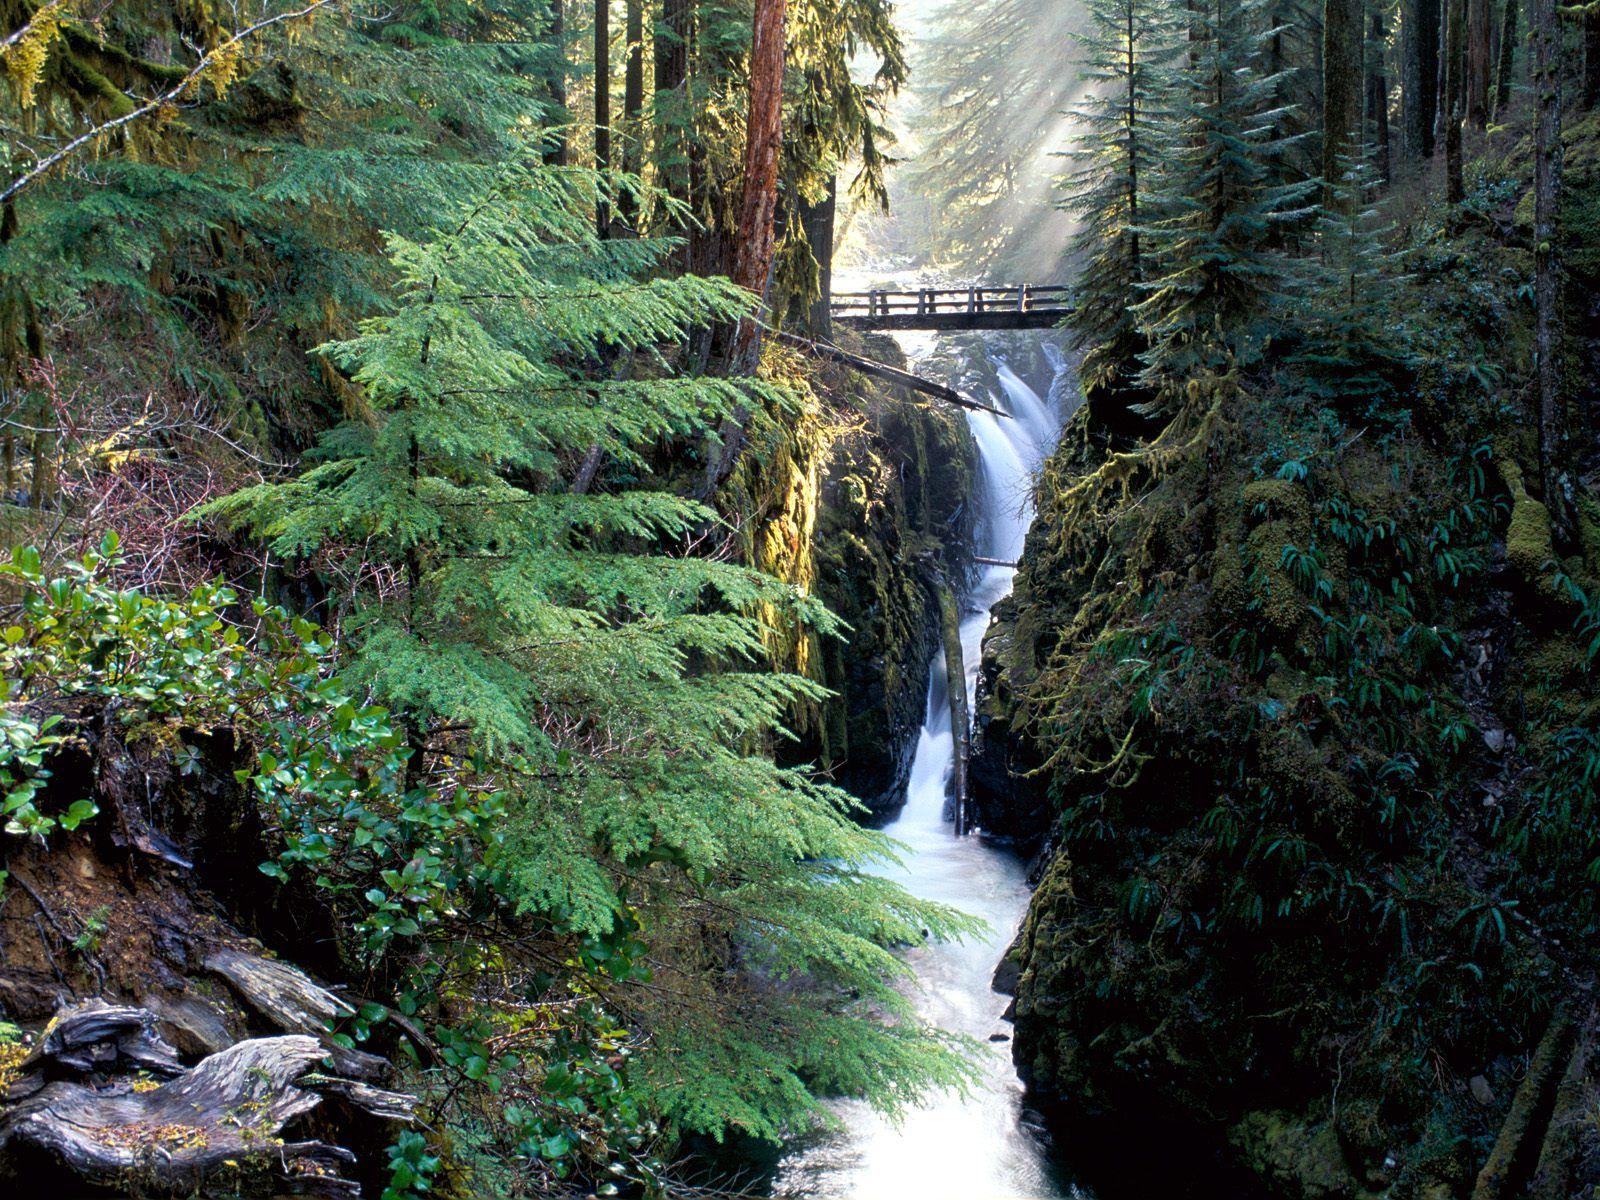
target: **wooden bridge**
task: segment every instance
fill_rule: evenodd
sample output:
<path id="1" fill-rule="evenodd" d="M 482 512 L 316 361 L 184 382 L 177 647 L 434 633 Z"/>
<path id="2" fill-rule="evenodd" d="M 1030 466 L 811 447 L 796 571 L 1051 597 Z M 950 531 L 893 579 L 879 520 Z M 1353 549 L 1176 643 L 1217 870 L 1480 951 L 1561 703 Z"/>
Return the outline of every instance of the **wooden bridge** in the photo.
<path id="1" fill-rule="evenodd" d="M 864 330 L 930 330 L 941 331 L 1035 329 L 1057 326 L 1067 315 L 1068 287 L 1061 285 L 1024 285 L 1008 287 L 929 288 L 900 291 L 879 290 L 833 294 L 829 310 L 832 321 L 846 327 Z"/>

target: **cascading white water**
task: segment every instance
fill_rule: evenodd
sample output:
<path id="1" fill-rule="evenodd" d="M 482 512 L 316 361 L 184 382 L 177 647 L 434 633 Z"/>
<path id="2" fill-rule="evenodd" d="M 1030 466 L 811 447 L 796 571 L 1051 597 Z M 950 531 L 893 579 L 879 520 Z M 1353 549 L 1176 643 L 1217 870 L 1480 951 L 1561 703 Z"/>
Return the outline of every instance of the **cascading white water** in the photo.
<path id="1" fill-rule="evenodd" d="M 1010 1058 L 1009 1028 L 1002 1018 L 1007 999 L 991 990 L 992 975 L 1026 911 L 1029 894 L 1022 865 L 1012 856 L 973 837 L 956 839 L 946 803 L 954 752 L 943 655 L 936 655 L 930 675 L 924 724 L 914 753 L 906 804 L 886 831 L 905 847 L 900 866 L 884 871 L 918 896 L 951 905 L 984 919 L 989 930 L 962 943 L 919 946 L 908 955 L 919 987 L 914 998 L 921 1016 L 940 1027 L 983 1042 L 979 1080 L 966 1095 L 943 1094 L 892 1123 L 858 1102 L 838 1106 L 843 1132 L 788 1156 L 773 1187 L 776 1196 L 848 1200 L 1052 1200 L 1084 1194 L 1053 1171 L 1042 1139 L 1022 1121 L 1022 1089 Z M 1004 363 L 996 364 L 1010 420 L 974 410 L 967 415 L 981 461 L 976 539 L 979 556 L 1013 561 L 1019 556 L 1032 514 L 1030 482 L 1060 434 L 1059 420 L 1037 394 Z M 976 685 L 982 639 L 992 607 L 1010 591 L 1015 571 L 1008 567 L 986 567 L 972 590 L 960 628 L 970 705 Z M 1060 383 L 1068 369 L 1064 360 L 1052 357 Z"/>

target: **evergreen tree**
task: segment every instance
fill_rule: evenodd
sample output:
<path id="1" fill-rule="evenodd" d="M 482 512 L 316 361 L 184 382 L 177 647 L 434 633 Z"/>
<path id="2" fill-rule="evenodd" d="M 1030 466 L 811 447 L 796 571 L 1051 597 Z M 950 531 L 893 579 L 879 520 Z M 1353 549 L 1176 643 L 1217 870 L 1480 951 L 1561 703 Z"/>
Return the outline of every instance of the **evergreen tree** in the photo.
<path id="1" fill-rule="evenodd" d="M 394 312 L 364 321 L 357 335 L 324 350 L 360 387 L 363 411 L 324 438 L 319 462 L 297 478 L 233 495 L 214 510 L 259 532 L 280 556 L 345 562 L 345 577 L 368 580 L 344 629 L 353 646 L 346 677 L 407 717 L 416 786 L 484 762 L 480 783 L 505 792 L 507 819 L 491 865 L 505 956 L 530 925 L 571 936 L 639 942 L 650 965 L 612 976 L 607 1002 L 649 1040 L 632 1073 L 639 1096 L 670 1128 L 778 1137 L 815 1117 L 819 1092 L 864 1095 L 891 1107 L 961 1073 L 950 1043 L 911 1019 L 893 984 L 902 971 L 891 946 L 960 929 L 960 921 L 862 873 L 887 843 L 852 822 L 848 797 L 774 764 L 764 749 L 791 703 L 818 695 L 814 684 L 763 669 L 766 623 L 799 619 L 827 634 L 835 625 L 815 603 L 753 570 L 684 554 L 683 542 L 714 516 L 653 476 L 650 449 L 666 438 L 682 443 L 742 406 L 784 408 L 790 397 L 753 381 L 683 376 L 663 354 L 688 328 L 741 318 L 752 299 L 726 280 L 646 277 L 672 249 L 665 241 L 600 238 L 591 218 L 606 181 L 524 155 L 460 200 L 435 236 L 388 239 L 398 276 Z M 595 445 L 614 468 L 583 495 L 565 483 Z M 623 379 L 598 363 L 624 354 L 635 364 Z"/>
<path id="2" fill-rule="evenodd" d="M 1280 79 L 1260 70 L 1271 28 L 1260 20 L 1261 0 L 1209 0 L 1189 11 L 1188 56 L 1160 148 L 1160 168 L 1148 193 L 1155 216 L 1146 239 L 1161 265 L 1135 310 L 1149 344 L 1142 379 L 1170 409 L 1172 396 L 1193 390 L 1202 379 L 1254 363 L 1271 334 L 1273 303 L 1293 286 L 1298 271 L 1284 246 L 1289 227 L 1306 221 L 1316 209 L 1306 204 L 1316 181 L 1294 181 L 1282 162 L 1300 139 L 1281 130 L 1286 113 L 1276 102 Z"/>
<path id="3" fill-rule="evenodd" d="M 1094 0 L 1088 7 L 1091 26 L 1083 38 L 1085 71 L 1095 90 L 1074 112 L 1078 123 L 1077 148 L 1068 155 L 1072 165 L 1064 208 L 1079 221 L 1072 245 L 1077 273 L 1071 322 L 1074 340 L 1083 353 L 1080 376 L 1085 392 L 1122 391 L 1132 380 L 1145 344 L 1129 306 L 1150 273 L 1150 252 L 1143 224 L 1148 218 L 1144 195 L 1156 162 L 1160 124 L 1178 47 L 1168 5 L 1162 0 Z"/>
<path id="4" fill-rule="evenodd" d="M 1394 390 L 1397 369 L 1410 353 L 1403 340 L 1404 322 L 1397 320 L 1396 306 L 1408 281 L 1401 258 L 1385 244 L 1393 231 L 1384 221 L 1377 203 L 1379 176 L 1370 148 L 1366 153 L 1342 155 L 1334 165 L 1335 174 L 1317 218 L 1319 255 L 1308 263 L 1308 300 L 1296 321 L 1301 344 L 1294 358 L 1305 370 L 1306 381 L 1332 398 L 1377 398 Z"/>
<path id="5" fill-rule="evenodd" d="M 966 272 L 1011 280 L 1052 275 L 1062 248 L 1061 221 L 1049 207 L 1048 155 L 1059 146 L 1064 128 L 1063 110 L 1070 105 L 1080 86 L 1073 57 L 1063 55 L 1085 22 L 1080 6 L 1043 0 L 998 0 L 976 5 L 945 4 L 936 13 L 935 35 L 927 41 L 923 59 L 913 64 L 913 76 L 923 94 L 918 103 L 922 145 L 908 171 L 901 211 L 926 212 L 933 261 Z"/>
<path id="6" fill-rule="evenodd" d="M 0 56 L 17 85 L 0 93 L 0 132 L 9 149 L 4 214 L 0 245 L 0 403 L 12 399 L 29 360 L 49 355 L 52 336 L 99 360 L 111 387 L 121 372 L 218 400 L 221 426 L 259 449 L 269 427 L 291 444 L 314 424 L 319 403 L 338 407 L 323 378 L 307 372 L 304 352 L 387 302 L 379 227 L 414 233 L 432 224 L 456 192 L 507 151 L 509 130 L 538 128 L 550 111 L 546 78 L 560 55 L 544 35 L 548 21 L 544 0 L 505 0 L 492 6 L 401 1 L 376 21 L 343 5 L 261 4 L 237 24 L 227 6 L 115 1 L 90 20 L 69 3 L 40 5 Z M 30 172 L 76 145 L 54 168 L 34 178 Z M 276 336 L 247 340 L 245 331 L 264 326 Z"/>

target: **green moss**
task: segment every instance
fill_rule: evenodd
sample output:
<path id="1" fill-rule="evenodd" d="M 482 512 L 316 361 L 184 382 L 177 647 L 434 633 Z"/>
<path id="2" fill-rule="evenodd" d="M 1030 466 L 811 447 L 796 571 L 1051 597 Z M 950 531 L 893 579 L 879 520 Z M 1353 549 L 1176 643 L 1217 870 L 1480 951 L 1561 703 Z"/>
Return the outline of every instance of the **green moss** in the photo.
<path id="1" fill-rule="evenodd" d="M 1291 546 L 1305 552 L 1311 545 L 1312 529 L 1310 501 L 1302 487 L 1286 480 L 1255 480 L 1242 488 L 1240 495 L 1247 532 L 1242 561 L 1242 577 L 1248 604 L 1253 605 L 1280 643 L 1292 644 L 1302 636 L 1309 610 L 1308 601 L 1283 566 L 1284 548 Z"/>
<path id="2" fill-rule="evenodd" d="M 1333 1124 L 1325 1122 L 1310 1124 L 1289 1113 L 1274 1111 L 1250 1112 L 1230 1130 L 1230 1141 L 1244 1164 L 1275 1189 L 1274 1194 L 1295 1200 L 1363 1200 L 1374 1195 L 1361 1185 L 1346 1160 Z"/>
<path id="3" fill-rule="evenodd" d="M 1585 570 L 1591 579 L 1600 580 L 1600 502 L 1587 493 L 1578 497 L 1577 510 L 1577 535 Z"/>
<path id="4" fill-rule="evenodd" d="M 963 500 L 970 492 L 976 456 L 963 420 L 947 411 L 900 397 L 857 374 L 827 368 L 808 380 L 822 405 L 797 427 L 782 431 L 779 445 L 732 482 L 746 491 L 745 509 L 761 515 L 747 530 L 757 563 L 809 588 L 849 625 L 846 637 L 775 649 L 800 657 L 804 669 L 834 693 L 796 716 L 792 724 L 800 740 L 778 750 L 786 761 L 814 763 L 877 813 L 890 808 L 901 792 L 913 733 L 920 724 L 927 662 L 935 643 L 936 622 L 924 582 L 925 568 L 966 537 Z M 867 345 L 846 336 L 853 349 L 892 363 L 898 353 L 892 342 Z"/>
<path id="5" fill-rule="evenodd" d="M 1513 460 L 1501 459 L 1498 471 L 1511 497 L 1512 510 L 1505 537 L 1506 557 L 1513 568 L 1530 586 L 1545 591 L 1551 590 L 1545 565 L 1554 558 L 1550 513 L 1544 504 L 1530 496 L 1525 487 L 1521 468 Z"/>

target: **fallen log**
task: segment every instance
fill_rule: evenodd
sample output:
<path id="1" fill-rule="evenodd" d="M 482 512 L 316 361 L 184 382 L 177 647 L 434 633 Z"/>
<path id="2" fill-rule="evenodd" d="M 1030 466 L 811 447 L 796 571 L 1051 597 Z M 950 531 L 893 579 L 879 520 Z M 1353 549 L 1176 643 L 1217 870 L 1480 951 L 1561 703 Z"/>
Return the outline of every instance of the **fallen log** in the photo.
<path id="1" fill-rule="evenodd" d="M 830 343 L 808 339 L 792 333 L 781 332 L 776 336 L 783 342 L 873 377 L 942 399 L 963 408 L 986 412 L 999 417 L 1011 418 L 1010 414 L 1001 409 L 975 401 L 949 387 L 888 365 L 845 351 Z"/>
<path id="2" fill-rule="evenodd" d="M 244 1041 L 207 1058 L 181 1076 L 150 1090 L 101 1091 L 78 1083 L 55 1082 L 17 1108 L 0 1125 L 0 1148 L 18 1142 L 46 1153 L 89 1183 L 126 1189 L 188 1195 L 200 1191 L 208 1180 L 223 1177 L 236 1182 L 246 1166 L 265 1171 L 295 1193 L 339 1200 L 359 1195 L 358 1186 L 340 1173 L 355 1158 L 348 1150 L 318 1142 L 283 1143 L 279 1131 L 321 1104 L 322 1096 L 299 1083 L 327 1054 L 315 1037 L 291 1035 Z"/>
<path id="3" fill-rule="evenodd" d="M 288 963 L 232 947 L 222 947 L 212 951 L 204 960 L 204 967 L 227 980 L 244 999 L 280 1028 L 289 1032 L 320 1034 L 335 1020 L 354 1014 L 354 1007 Z"/>
<path id="4" fill-rule="evenodd" d="M 279 1030 L 327 1038 L 335 1021 L 354 1014 L 355 1008 L 291 964 L 240 948 L 223 946 L 213 950 L 204 960 L 204 967 L 225 979 L 242 998 Z M 382 1058 L 330 1043 L 326 1049 L 339 1072 L 364 1078 L 374 1078 L 388 1066 Z"/>
<path id="5" fill-rule="evenodd" d="M 1568 1047 L 1574 1035 L 1574 1022 L 1565 1012 L 1558 1011 L 1552 1018 L 1513 1097 L 1513 1102 L 1490 1154 L 1475 1182 L 1471 1200 L 1502 1200 L 1523 1194 L 1523 1188 L 1534 1170 L 1551 1114 L 1552 1099 L 1568 1063 Z"/>
<path id="6" fill-rule="evenodd" d="M 1583 1153 L 1586 1139 L 1593 1145 L 1594 1117 L 1591 1093 L 1595 1046 L 1594 1035 L 1595 1015 L 1592 1011 L 1584 1022 L 1560 1082 L 1556 1088 L 1543 1142 L 1527 1193 L 1531 1200 L 1563 1200 L 1578 1193 L 1572 1187 L 1575 1168 Z"/>

